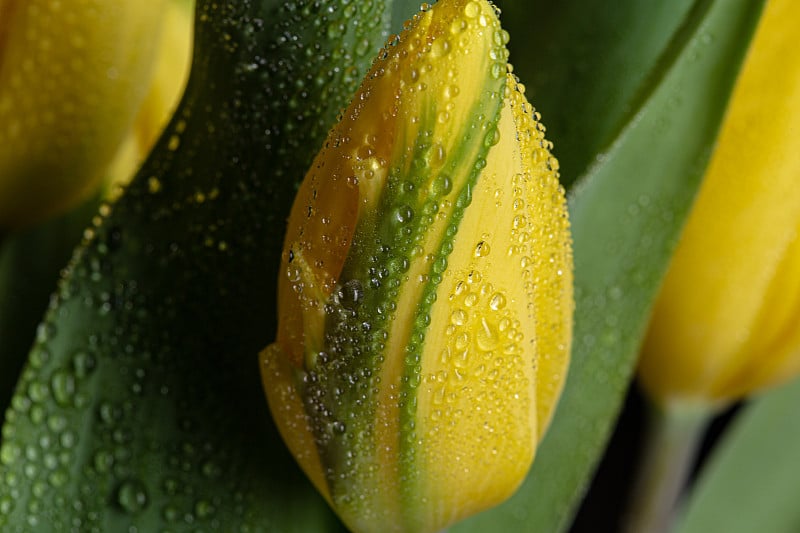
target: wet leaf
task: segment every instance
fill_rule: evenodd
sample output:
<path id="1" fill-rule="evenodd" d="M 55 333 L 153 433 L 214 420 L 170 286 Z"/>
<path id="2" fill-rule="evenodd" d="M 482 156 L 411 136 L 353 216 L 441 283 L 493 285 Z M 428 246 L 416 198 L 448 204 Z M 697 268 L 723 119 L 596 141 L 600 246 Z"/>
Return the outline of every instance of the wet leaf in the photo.
<path id="1" fill-rule="evenodd" d="M 6 531 L 38 529 L 120 531 L 135 525 L 140 531 L 208 529 L 306 531 L 336 527 L 337 521 L 299 471 L 272 428 L 258 373 L 257 353 L 273 339 L 276 276 L 285 220 L 296 187 L 338 112 L 351 95 L 383 41 L 389 2 L 305 1 L 208 1 L 198 3 L 194 66 L 187 92 L 170 126 L 124 196 L 115 205 L 101 207 L 101 219 L 73 260 L 44 322 L 7 414 L 0 457 L 0 523 Z"/>
<path id="2" fill-rule="evenodd" d="M 499 0 L 503 22 L 511 37 L 509 47 L 515 72 L 526 85 L 532 102 L 542 116 L 561 166 L 562 181 L 571 185 L 630 121 L 665 70 L 662 62 L 674 36 L 693 4 L 692 0 L 678 0 L 666 2 L 645 2 L 626 0 L 612 4 L 601 0 L 554 2 L 543 1 Z"/>

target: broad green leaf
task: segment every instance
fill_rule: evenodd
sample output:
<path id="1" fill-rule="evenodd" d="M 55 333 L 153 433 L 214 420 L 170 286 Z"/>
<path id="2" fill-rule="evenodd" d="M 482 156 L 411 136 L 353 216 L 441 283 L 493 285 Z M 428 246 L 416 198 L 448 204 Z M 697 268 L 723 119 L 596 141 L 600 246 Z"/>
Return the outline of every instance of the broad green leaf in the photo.
<path id="1" fill-rule="evenodd" d="M 726 102 L 763 3 L 749 0 L 696 1 L 659 61 L 660 70 L 649 86 L 651 91 L 616 138 L 597 158 L 597 162 L 570 192 L 570 207 L 574 241 L 576 288 L 576 305 L 573 359 L 567 384 L 552 425 L 541 446 L 526 482 L 509 502 L 462 525 L 457 531 L 515 530 L 556 532 L 565 528 L 581 498 L 606 443 L 626 391 L 652 303 L 714 143 Z"/>
<path id="2" fill-rule="evenodd" d="M 84 247 L 75 254 L 42 326 L 6 416 L 0 459 L 0 527 L 3 531 L 62 530 L 98 531 L 227 530 L 311 531 L 337 527 L 337 521 L 297 468 L 271 425 L 258 371 L 258 352 L 273 339 L 276 278 L 285 220 L 295 189 L 341 107 L 345 104 L 383 41 L 389 0 L 340 0 L 266 1 L 205 0 L 198 3 L 194 65 L 186 94 L 165 135 L 121 199 L 114 206 L 105 206 Z"/>
<path id="3" fill-rule="evenodd" d="M 800 403 L 800 381 L 796 381 L 756 398 L 739 413 L 701 472 L 676 530 L 680 533 L 749 533 L 754 531 L 775 532 L 790 532 L 800 530 L 800 508 L 797 504 L 797 496 L 800 491 L 800 419 L 797 415 L 797 408 Z"/>
<path id="4" fill-rule="evenodd" d="M 602 0 L 571 0 L 556 2 L 541 0 L 498 0 L 504 26 L 511 35 L 509 47 L 515 72 L 527 87 L 530 100 L 542 115 L 548 137 L 554 144 L 554 154 L 560 160 L 562 180 L 571 185 L 595 160 L 596 155 L 610 143 L 638 110 L 650 89 L 649 85 L 661 75 L 664 67 L 658 62 L 693 4 L 692 0 L 651 1 L 623 0 L 612 3 Z"/>

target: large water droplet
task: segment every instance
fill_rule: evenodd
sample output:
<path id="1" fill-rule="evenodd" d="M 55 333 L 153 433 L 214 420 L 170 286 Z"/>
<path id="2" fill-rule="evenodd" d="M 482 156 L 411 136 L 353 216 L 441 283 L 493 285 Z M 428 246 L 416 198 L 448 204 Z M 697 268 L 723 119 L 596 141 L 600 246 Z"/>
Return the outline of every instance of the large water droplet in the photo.
<path id="1" fill-rule="evenodd" d="M 84 378 L 90 374 L 94 370 L 96 363 L 95 358 L 91 355 L 83 351 L 79 351 L 73 355 L 73 360 L 72 364 L 75 375 L 79 378 Z"/>
<path id="2" fill-rule="evenodd" d="M 452 182 L 450 178 L 444 175 L 440 175 L 433 181 L 431 189 L 432 194 L 436 196 L 444 196 L 450 193 L 452 189 Z"/>
<path id="3" fill-rule="evenodd" d="M 501 293 L 496 293 L 491 297 L 490 304 L 490 308 L 495 311 L 502 309 L 506 304 L 506 300 L 505 296 Z"/>
<path id="4" fill-rule="evenodd" d="M 21 454 L 21 449 L 15 444 L 11 442 L 5 442 L 0 450 L 0 463 L 5 465 L 9 465 L 18 459 Z"/>
<path id="5" fill-rule="evenodd" d="M 356 308 L 363 297 L 364 293 L 363 286 L 359 280 L 354 279 L 346 282 L 341 288 L 338 293 L 339 303 L 344 307 L 350 309 Z"/>
<path id="6" fill-rule="evenodd" d="M 117 502 L 124 511 L 131 514 L 137 513 L 143 510 L 147 506 L 148 498 L 146 487 L 140 480 L 134 479 L 130 479 L 121 483 L 117 491 Z"/>
<path id="7" fill-rule="evenodd" d="M 465 15 L 470 18 L 476 18 L 480 12 L 480 8 L 477 2 L 471 1 L 465 6 L 464 11 Z"/>
<path id="8" fill-rule="evenodd" d="M 73 374 L 65 370 L 58 370 L 51 376 L 51 388 L 53 397 L 59 405 L 64 406 L 69 405 L 75 393 L 75 378 Z"/>
<path id="9" fill-rule="evenodd" d="M 457 309 L 452 312 L 451 317 L 451 321 L 454 325 L 461 326 L 466 322 L 467 316 L 466 312 L 462 309 Z"/>

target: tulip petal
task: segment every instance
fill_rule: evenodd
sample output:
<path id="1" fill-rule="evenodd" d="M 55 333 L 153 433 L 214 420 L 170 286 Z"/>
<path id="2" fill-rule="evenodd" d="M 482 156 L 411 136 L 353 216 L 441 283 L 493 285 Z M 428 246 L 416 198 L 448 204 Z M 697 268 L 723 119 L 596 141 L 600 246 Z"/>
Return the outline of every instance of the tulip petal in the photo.
<path id="1" fill-rule="evenodd" d="M 543 130 L 513 77 L 507 76 L 507 33 L 501 30 L 495 9 L 486 1 L 445 1 L 419 13 L 400 36 L 390 40 L 314 162 L 299 191 L 289 220 L 279 285 L 281 312 L 277 342 L 264 353 L 262 370 L 268 399 L 281 431 L 303 467 L 350 528 L 365 532 L 390 523 L 398 530 L 433 531 L 505 499 L 523 479 L 564 379 L 572 325 L 571 260 L 564 196 Z"/>

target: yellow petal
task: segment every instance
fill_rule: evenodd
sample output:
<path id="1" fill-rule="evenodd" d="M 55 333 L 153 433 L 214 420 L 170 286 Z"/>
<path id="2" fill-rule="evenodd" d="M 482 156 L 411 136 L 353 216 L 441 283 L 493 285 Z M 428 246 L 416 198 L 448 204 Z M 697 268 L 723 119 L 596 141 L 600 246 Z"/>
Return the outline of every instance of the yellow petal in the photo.
<path id="1" fill-rule="evenodd" d="M 416 424 L 417 446 L 421 475 L 416 488 L 428 502 L 426 523 L 448 524 L 502 502 L 513 493 L 525 477 L 564 382 L 569 355 L 572 311 L 572 262 L 564 197 L 557 179 L 555 160 L 550 156 L 544 134 L 522 92 L 509 75 L 507 95 L 498 127 L 499 142 L 493 147 L 473 193 L 473 201 L 460 224 L 437 299 L 431 310 L 431 322 L 423 351 Z"/>
<path id="2" fill-rule="evenodd" d="M 99 182 L 105 169 L 132 123 L 137 109 L 145 94 L 165 0 L 141 2 L 137 0 L 119 1 L 102 0 L 97 2 L 33 0 L 1 0 L 0 5 L 0 228 L 12 228 L 32 223 L 66 209 L 88 194 Z"/>

